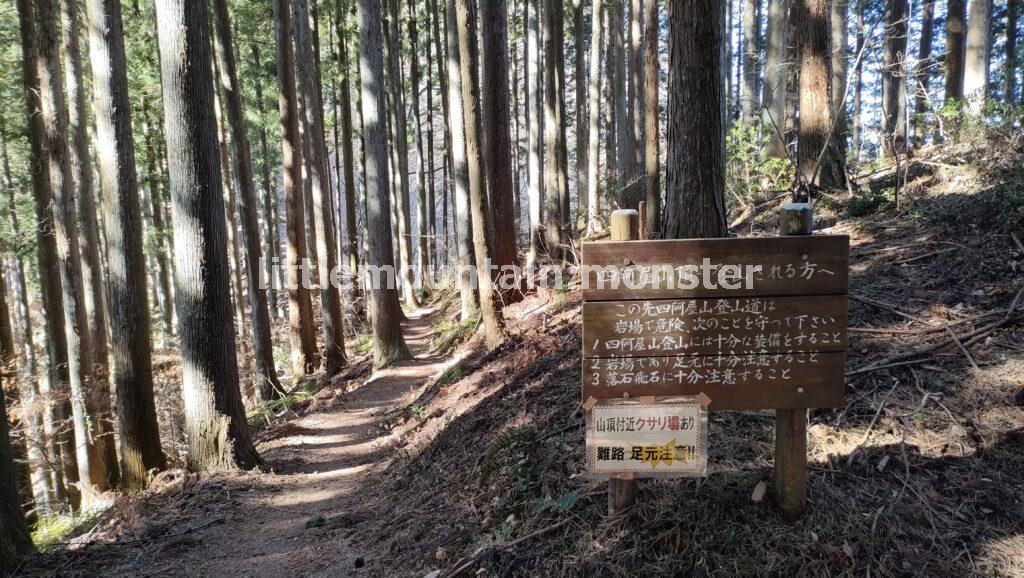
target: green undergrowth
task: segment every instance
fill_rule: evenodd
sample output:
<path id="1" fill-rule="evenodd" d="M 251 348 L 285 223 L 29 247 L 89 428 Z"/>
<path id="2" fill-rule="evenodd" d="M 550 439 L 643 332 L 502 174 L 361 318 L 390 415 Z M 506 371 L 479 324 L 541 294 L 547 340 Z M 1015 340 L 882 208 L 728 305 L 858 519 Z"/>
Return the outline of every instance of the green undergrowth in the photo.
<path id="1" fill-rule="evenodd" d="M 63 513 L 43 515 L 36 523 L 32 531 L 32 539 L 38 550 L 44 553 L 49 551 L 70 537 L 82 534 L 100 522 L 108 508 L 92 508 L 75 514 Z"/>
<path id="2" fill-rule="evenodd" d="M 263 422 L 269 424 L 274 417 L 283 411 L 292 409 L 299 402 L 311 398 L 319 389 L 315 380 L 306 378 L 300 381 L 297 387 L 280 398 L 261 402 L 257 407 L 248 413 L 247 418 L 252 423 L 258 423 Z"/>

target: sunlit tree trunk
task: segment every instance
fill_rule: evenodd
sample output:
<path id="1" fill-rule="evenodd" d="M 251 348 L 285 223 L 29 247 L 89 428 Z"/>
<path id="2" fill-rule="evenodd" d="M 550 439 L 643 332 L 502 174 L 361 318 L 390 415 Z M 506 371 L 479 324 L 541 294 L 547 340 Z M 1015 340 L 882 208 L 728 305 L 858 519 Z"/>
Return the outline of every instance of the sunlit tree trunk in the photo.
<path id="1" fill-rule="evenodd" d="M 658 76 L 660 68 L 658 54 L 659 13 L 657 0 L 645 0 L 644 13 L 644 56 L 645 60 L 644 75 L 644 122 L 646 190 L 646 237 L 648 238 L 661 232 L 661 186 L 659 152 L 659 81 Z"/>
<path id="2" fill-rule="evenodd" d="M 863 64 L 863 56 L 856 61 L 854 72 L 852 132 L 853 151 L 852 156 L 853 162 L 859 162 L 860 158 L 863 137 L 862 114 Z M 856 54 L 861 56 L 866 48 L 865 26 L 864 19 L 865 0 L 857 0 L 856 11 L 856 25 L 857 29 L 856 36 Z"/>
<path id="3" fill-rule="evenodd" d="M 312 279 L 312 273 L 307 266 L 306 257 L 304 218 L 304 194 L 302 188 L 302 150 L 295 79 L 294 54 L 291 36 L 292 30 L 290 4 L 288 0 L 275 0 L 273 5 L 275 18 L 277 74 L 279 87 L 279 111 L 282 128 L 282 165 L 287 239 L 286 280 L 289 303 L 289 318 L 292 370 L 293 377 L 297 379 L 315 371 L 320 364 L 314 334 L 310 288 L 304 282 Z M 300 274 L 300 266 L 309 274 Z"/>
<path id="4" fill-rule="evenodd" d="M 745 120 L 751 120 L 756 117 L 759 106 L 759 96 L 757 86 L 757 80 L 759 75 L 760 51 L 760 24 L 757 7 L 759 0 L 744 0 L 742 19 L 743 34 L 742 47 L 743 54 L 742 71 L 742 115 Z M 845 6 L 845 0 L 833 0 L 834 14 L 838 6 Z"/>
<path id="5" fill-rule="evenodd" d="M 921 36 L 915 73 L 912 78 L 912 91 L 915 96 L 913 124 L 915 138 L 919 143 L 923 142 L 925 135 L 925 124 L 926 104 L 929 98 L 928 91 L 933 63 L 931 55 L 933 35 L 935 4 L 935 0 L 925 0 L 922 5 L 921 28 Z"/>
<path id="6" fill-rule="evenodd" d="M 832 120 L 831 87 L 831 51 L 828 0 L 796 0 L 793 8 L 801 38 L 799 86 L 799 116 L 797 158 L 797 171 L 802 181 L 826 188 L 842 188 L 845 184 L 844 159 L 833 139 L 828 138 Z"/>
<path id="7" fill-rule="evenodd" d="M 358 0 L 358 23 L 360 43 L 360 86 L 365 158 L 366 234 L 368 248 L 367 265 L 379 268 L 394 265 L 391 235 L 390 203 L 388 194 L 389 182 L 387 163 L 387 131 L 385 114 L 382 15 L 380 0 Z M 368 306 L 374 338 L 374 365 L 381 366 L 409 357 L 410 353 L 404 341 L 398 317 L 398 294 L 384 282 L 371 283 L 368 292 Z"/>
<path id="8" fill-rule="evenodd" d="M 978 113 L 987 95 L 987 90 L 989 55 L 989 42 L 991 22 L 991 8 L 992 0 L 970 0 L 967 27 L 963 93 L 968 100 L 971 112 Z"/>
<path id="9" fill-rule="evenodd" d="M 527 190 L 529 219 L 530 241 L 527 259 L 527 268 L 532 267 L 539 257 L 544 236 L 542 210 L 544 189 L 543 114 L 541 109 L 542 89 L 540 84 L 542 71 L 541 66 L 540 7 L 541 0 L 525 0 L 526 4 L 526 102 L 528 136 L 527 149 L 527 171 L 528 175 Z"/>
<path id="10" fill-rule="evenodd" d="M 784 159 L 789 157 L 785 141 L 786 127 L 786 116 L 788 93 L 788 80 L 790 75 L 788 34 L 789 24 L 789 0 L 768 0 L 768 8 L 764 76 L 762 88 L 762 116 L 763 122 L 769 132 L 769 139 L 765 149 L 765 156 Z"/>
<path id="11" fill-rule="evenodd" d="M 346 225 L 346 237 L 344 245 L 348 262 L 349 273 L 355 281 L 358 277 L 359 272 L 358 259 L 358 245 L 356 223 L 355 180 L 354 173 L 353 130 L 351 94 L 352 89 L 347 36 L 348 32 L 347 27 L 342 27 L 343 19 L 339 11 L 336 20 L 338 43 L 338 66 L 341 73 L 339 101 L 341 120 L 341 136 Z M 358 292 L 359 283 L 353 282 L 353 290 Z"/>
<path id="12" fill-rule="evenodd" d="M 419 289 L 425 294 L 430 293 L 430 268 L 428 244 L 429 236 L 427 217 L 427 207 L 428 201 L 425 151 L 419 95 L 420 89 L 419 51 L 422 47 L 419 43 L 415 9 L 413 0 L 407 0 L 407 30 L 410 43 L 410 65 L 411 105 L 414 127 L 414 137 L 417 149 L 416 161 L 417 189 L 417 251 L 416 270 Z M 429 81 L 426 89 L 429 91 Z"/>
<path id="13" fill-rule="evenodd" d="M 158 0 L 156 8 L 161 64 L 162 91 L 173 211 L 177 309 L 183 364 L 183 391 L 188 465 L 193 472 L 241 467 L 247 469 L 260 465 L 260 459 L 251 440 L 241 399 L 230 294 L 224 202 L 221 190 L 221 169 L 217 141 L 208 17 L 203 0 Z"/>
<path id="14" fill-rule="evenodd" d="M 591 21 L 591 37 L 588 88 L 588 103 L 587 158 L 586 231 L 588 235 L 597 233 L 600 229 L 600 222 L 598 218 L 600 211 L 600 179 L 599 175 L 600 157 L 601 76 L 601 43 L 602 1 L 592 0 Z M 649 0 L 649 4 L 655 1 Z"/>
<path id="15" fill-rule="evenodd" d="M 479 302 L 487 346 L 493 350 L 504 342 L 504 325 L 500 296 L 495 291 L 488 266 L 492 262 L 493 246 L 493 234 L 489 214 L 487 187 L 481 138 L 482 134 L 481 121 L 476 16 L 470 0 L 448 0 L 448 9 L 455 14 L 455 29 L 459 47 L 462 96 L 470 206 L 473 234 L 473 242 L 476 265 Z"/>
<path id="16" fill-rule="evenodd" d="M 725 23 L 725 0 L 694 0 L 690 2 L 667 2 L 669 28 L 669 71 L 667 131 L 668 146 L 664 235 L 670 239 L 706 237 L 725 237 L 727 233 L 724 197 L 725 175 L 725 118 L 722 71 L 723 47 L 726 38 Z"/>
<path id="17" fill-rule="evenodd" d="M 173 318 L 174 313 L 171 283 L 171 269 L 164 239 L 168 234 L 161 201 L 164 196 L 162 161 L 158 146 L 153 142 L 156 138 L 149 114 L 149 98 L 143 98 L 142 110 L 143 114 L 142 132 L 144 145 L 146 149 L 146 171 L 150 191 L 149 206 L 155 235 L 153 255 L 157 265 L 158 289 L 162 298 L 158 301 L 162 304 L 161 316 L 163 328 L 164 344 L 170 343 L 174 331 Z"/>
<path id="18" fill-rule="evenodd" d="M 885 12 L 885 26 L 883 46 L 882 89 L 882 134 L 880 151 L 885 158 L 901 153 L 906 143 L 906 126 L 904 121 L 905 87 L 905 77 L 906 73 L 905 60 L 907 44 L 909 5 L 907 0 L 891 0 L 887 4 Z"/>
<path id="19" fill-rule="evenodd" d="M 944 89 L 946 102 L 954 98 L 963 98 L 965 94 L 964 88 L 965 72 L 967 22 L 966 5 L 966 0 L 947 0 L 946 32 L 945 79 Z"/>
<path id="20" fill-rule="evenodd" d="M 568 222 L 568 198 L 564 92 L 564 21 L 563 4 L 561 0 L 547 0 L 544 9 L 545 23 L 543 32 L 545 49 L 544 83 L 545 87 L 544 102 L 546 163 L 545 196 L 546 205 L 545 242 L 548 255 L 558 261 L 564 261 L 568 257 L 566 229 Z"/>
<path id="21" fill-rule="evenodd" d="M 151 472 L 165 469 L 166 463 L 161 446 L 154 398 L 149 309 L 147 305 L 141 214 L 131 121 L 123 25 L 120 2 L 116 0 L 87 0 L 89 30 L 99 31 L 89 37 L 97 143 L 97 159 L 101 205 L 103 209 L 109 267 L 107 281 L 111 333 L 114 389 L 116 394 L 121 462 L 121 485 L 127 489 L 138 489 L 147 485 Z"/>
<path id="22" fill-rule="evenodd" d="M 847 60 L 848 37 L 847 28 L 848 4 L 849 0 L 832 0 L 830 16 L 831 24 L 831 66 L 832 72 L 831 89 L 832 115 L 835 125 L 833 132 L 833 139 L 843 155 L 847 149 L 848 125 L 846 115 L 846 101 L 848 69 Z"/>

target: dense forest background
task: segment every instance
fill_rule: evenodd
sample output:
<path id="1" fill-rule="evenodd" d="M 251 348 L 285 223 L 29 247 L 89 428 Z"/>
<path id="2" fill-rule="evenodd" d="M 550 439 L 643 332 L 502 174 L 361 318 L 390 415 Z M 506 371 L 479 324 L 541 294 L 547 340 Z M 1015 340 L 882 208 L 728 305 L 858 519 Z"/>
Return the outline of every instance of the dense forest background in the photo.
<path id="1" fill-rule="evenodd" d="M 1014 172 L 1024 120 L 1017 0 L 363 0 L 129 0 L 16 0 L 0 5 L 0 353 L 3 391 L 0 426 L 0 567 L 6 573 L 47 531 L 149 486 L 158 473 L 178 469 L 201 473 L 265 468 L 257 425 L 326 386 L 420 358 L 420 306 L 444 304 L 445 319 L 431 327 L 449 354 L 477 330 L 489 356 L 521 347 L 531 299 L 573 300 L 573 283 L 537 293 L 488 270 L 487 265 L 526 267 L 528 277 L 542 264 L 576 265 L 581 241 L 606 238 L 614 210 L 638 209 L 645 239 L 771 234 L 776 206 L 790 200 L 812 202 L 826 227 L 881 213 L 895 215 L 884 231 L 915 220 L 926 178 L 961 165 L 988 167 L 978 188 Z M 970 241 L 991 233 L 1013 240 L 1014 260 L 1023 254 L 1019 181 L 980 204 L 957 206 L 959 215 L 986 214 L 988 222 L 967 232 Z M 396 267 L 396 287 L 366 284 L 365 268 Z M 1000 273 L 1010 292 L 1021 275 L 1016 264 Z M 1019 292 L 997 328 L 1016 324 Z M 874 306 L 914 320 L 902 306 L 874 299 Z M 301 285 L 303 261 L 319 287 Z M 945 175 L 948 192 L 968 181 Z M 896 357 L 870 370 L 907 365 Z M 345 283 L 328 283 L 334 270 L 344 271 Z"/>

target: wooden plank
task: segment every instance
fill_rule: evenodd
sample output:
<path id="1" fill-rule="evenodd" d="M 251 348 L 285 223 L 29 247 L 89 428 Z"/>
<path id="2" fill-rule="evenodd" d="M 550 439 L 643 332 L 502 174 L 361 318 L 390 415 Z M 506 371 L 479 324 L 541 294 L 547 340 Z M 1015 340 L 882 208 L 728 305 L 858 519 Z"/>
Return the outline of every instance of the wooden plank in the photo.
<path id="1" fill-rule="evenodd" d="M 583 368 L 583 398 L 610 399 L 627 397 L 698 395 L 702 392 L 711 398 L 710 410 L 736 410 L 792 408 L 830 408 L 842 405 L 844 396 L 844 378 L 845 352 L 826 353 L 725 356 L 685 356 L 629 358 L 585 358 Z"/>
<path id="2" fill-rule="evenodd" d="M 846 351 L 847 297 L 843 295 L 832 296 L 662 300 L 657 301 L 589 302 L 583 305 L 583 357 L 646 357 L 676 355 L 712 355 L 801 352 L 839 352 Z"/>
<path id="3" fill-rule="evenodd" d="M 585 242 L 582 246 L 582 263 L 583 299 L 589 301 L 715 297 L 815 295 L 843 294 L 847 292 L 849 236 L 804 236 L 794 237 L 664 240 L 634 242 Z M 737 288 L 737 271 L 742 280 Z M 725 265 L 742 269 L 722 269 Z M 666 276 L 666 266 L 672 268 Z"/>

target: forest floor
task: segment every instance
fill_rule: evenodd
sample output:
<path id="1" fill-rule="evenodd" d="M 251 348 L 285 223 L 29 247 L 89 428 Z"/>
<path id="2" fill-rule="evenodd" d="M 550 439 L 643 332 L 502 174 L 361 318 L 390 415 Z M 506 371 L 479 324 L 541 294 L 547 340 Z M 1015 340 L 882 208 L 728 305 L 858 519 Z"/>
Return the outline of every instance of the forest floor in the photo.
<path id="1" fill-rule="evenodd" d="M 365 360 L 261 426 L 257 438 L 267 471 L 194 476 L 177 469 L 162 473 L 145 492 L 124 498 L 70 538 L 28 562 L 26 575 L 136 576 L 504 576 L 771 575 L 794 576 L 1024 576 L 1024 243 L 1024 155 L 1014 148 L 946 148 L 915 159 L 896 207 L 884 169 L 864 180 L 856 198 L 826 195 L 816 199 L 816 232 L 851 236 L 849 336 L 845 405 L 808 412 L 808 512 L 796 523 L 782 517 L 771 498 L 774 422 L 772 411 L 714 412 L 709 425 L 709 477 L 703 478 L 642 482 L 636 508 L 625 517 L 607 518 L 605 483 L 584 475 L 581 396 L 580 292 L 574 286 L 535 295 L 505 309 L 509 338 L 500 350 L 488 354 L 474 323 L 458 323 L 458 300 L 450 293 L 439 294 L 429 309 L 411 313 L 405 330 L 417 359 L 365 378 Z M 774 235 L 774 206 L 744 224 L 741 235 Z"/>

